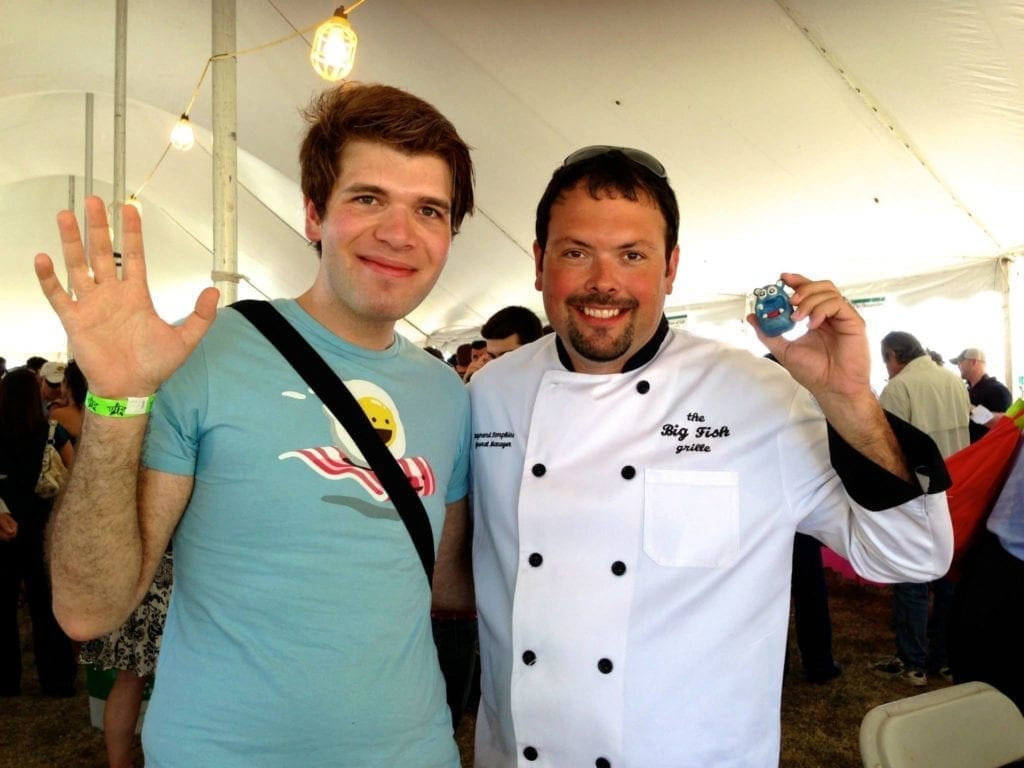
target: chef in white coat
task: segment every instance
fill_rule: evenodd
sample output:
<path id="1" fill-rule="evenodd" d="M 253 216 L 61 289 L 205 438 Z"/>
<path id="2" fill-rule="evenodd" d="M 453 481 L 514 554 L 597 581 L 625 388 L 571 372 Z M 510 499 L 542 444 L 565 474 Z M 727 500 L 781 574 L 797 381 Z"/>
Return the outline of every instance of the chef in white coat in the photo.
<path id="1" fill-rule="evenodd" d="M 760 337 L 783 366 L 686 332 L 670 331 L 662 310 L 678 269 L 678 206 L 662 164 L 647 154 L 630 148 L 589 147 L 572 154 L 555 173 L 537 209 L 536 282 L 555 333 L 493 361 L 469 385 L 473 408 L 474 562 L 483 674 L 476 743 L 477 766 L 656 768 L 778 766 L 779 713 L 794 531 L 811 534 L 849 559 L 861 576 L 881 582 L 930 581 L 947 572 L 952 552 L 952 531 L 944 490 L 950 484 L 941 457 L 929 437 L 883 412 L 869 386 L 870 355 L 863 320 L 831 284 L 784 272 L 798 321 L 807 319 L 807 333 L 796 340 Z"/>

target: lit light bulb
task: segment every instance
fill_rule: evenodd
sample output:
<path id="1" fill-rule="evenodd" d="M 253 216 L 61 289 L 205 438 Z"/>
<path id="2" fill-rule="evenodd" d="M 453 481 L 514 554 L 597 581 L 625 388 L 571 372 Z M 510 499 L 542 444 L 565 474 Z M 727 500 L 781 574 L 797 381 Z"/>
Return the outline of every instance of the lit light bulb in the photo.
<path id="1" fill-rule="evenodd" d="M 316 31 L 310 54 L 310 61 L 315 71 L 325 80 L 336 81 L 347 76 L 353 68 L 357 45 L 357 36 L 346 17 L 343 6 L 339 6 L 332 17 L 320 25 Z"/>
<path id="2" fill-rule="evenodd" d="M 187 114 L 183 114 L 172 130 L 170 138 L 171 144 L 177 149 L 181 151 L 185 151 L 189 149 L 194 145 L 195 139 L 194 132 Z"/>

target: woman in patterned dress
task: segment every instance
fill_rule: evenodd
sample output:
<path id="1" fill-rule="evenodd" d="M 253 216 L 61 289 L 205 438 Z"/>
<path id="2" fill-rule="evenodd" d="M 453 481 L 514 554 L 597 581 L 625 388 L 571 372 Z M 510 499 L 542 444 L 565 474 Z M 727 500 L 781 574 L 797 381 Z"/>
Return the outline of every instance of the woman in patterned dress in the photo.
<path id="1" fill-rule="evenodd" d="M 106 702 L 103 717 L 104 736 L 110 768 L 131 768 L 135 732 L 146 682 L 154 675 L 172 585 L 173 559 L 170 548 L 162 558 L 153 581 L 141 603 L 121 627 L 108 636 L 84 643 L 80 653 L 80 662 L 118 671 Z"/>

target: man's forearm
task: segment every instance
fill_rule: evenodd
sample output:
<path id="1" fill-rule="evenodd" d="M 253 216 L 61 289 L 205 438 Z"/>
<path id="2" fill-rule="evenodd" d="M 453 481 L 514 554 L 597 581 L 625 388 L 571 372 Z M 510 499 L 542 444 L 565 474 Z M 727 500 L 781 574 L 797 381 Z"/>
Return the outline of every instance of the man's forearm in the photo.
<path id="1" fill-rule="evenodd" d="M 147 417 L 117 419 L 106 418 L 87 413 L 84 420 L 82 438 L 69 482 L 54 511 L 50 534 L 50 549 L 54 610 L 57 619 L 72 638 L 85 639 L 106 633 L 119 626 L 135 606 L 143 560 L 143 551 L 137 503 L 137 485 L 141 448 Z"/>
<path id="2" fill-rule="evenodd" d="M 906 482 L 916 484 L 916 479 L 907 463 L 904 453 L 886 419 L 884 412 L 874 395 L 869 392 L 858 398 L 837 398 L 833 400 L 817 398 L 826 419 L 832 427 L 851 447 L 876 464 Z"/>
<path id="3" fill-rule="evenodd" d="M 475 611 L 475 599 L 473 586 L 471 552 L 471 520 L 468 509 L 467 500 L 464 498 L 456 502 L 448 504 L 435 566 L 432 599 L 432 609 Z"/>

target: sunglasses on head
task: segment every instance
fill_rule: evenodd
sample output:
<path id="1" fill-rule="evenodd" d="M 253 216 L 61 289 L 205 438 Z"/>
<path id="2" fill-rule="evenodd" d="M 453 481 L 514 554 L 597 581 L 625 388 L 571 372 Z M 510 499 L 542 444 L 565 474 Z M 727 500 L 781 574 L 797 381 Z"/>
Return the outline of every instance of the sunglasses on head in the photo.
<path id="1" fill-rule="evenodd" d="M 662 163 L 649 153 L 634 148 L 602 145 L 592 145 L 575 151 L 566 157 L 562 167 L 566 168 L 590 159 L 615 152 L 620 153 L 632 162 L 646 169 L 658 177 L 663 179 L 667 178 L 666 170 Z"/>

